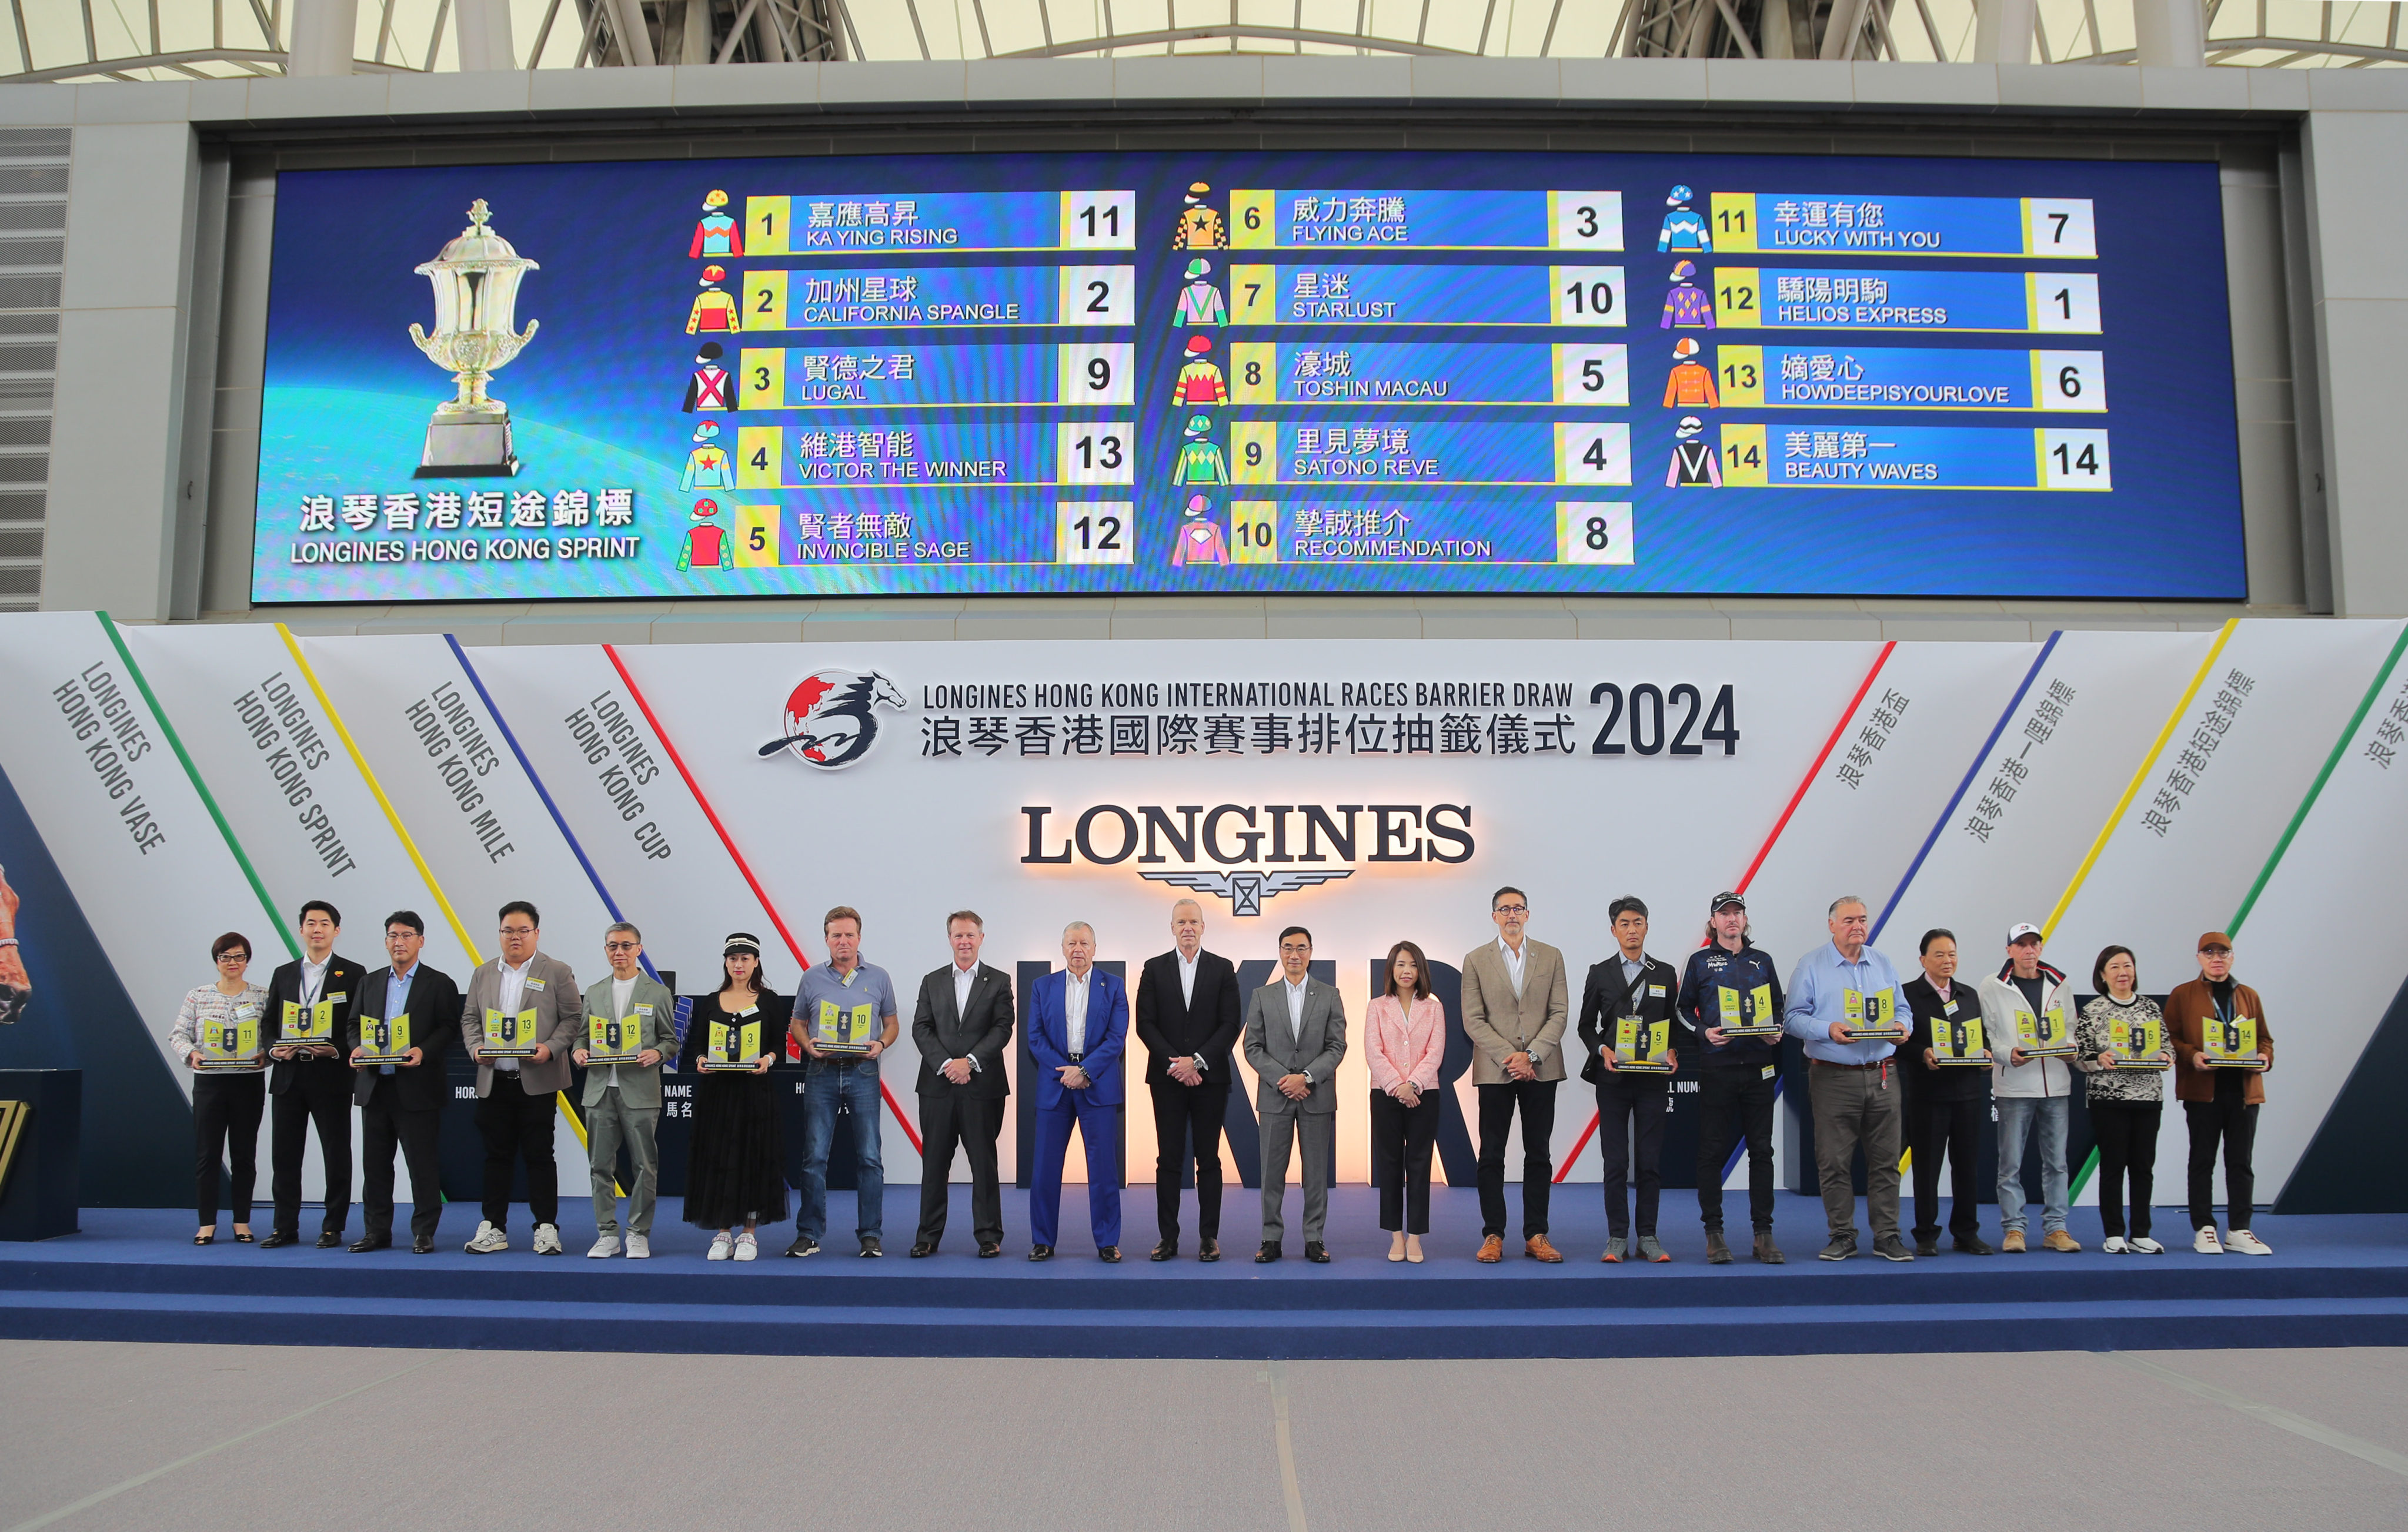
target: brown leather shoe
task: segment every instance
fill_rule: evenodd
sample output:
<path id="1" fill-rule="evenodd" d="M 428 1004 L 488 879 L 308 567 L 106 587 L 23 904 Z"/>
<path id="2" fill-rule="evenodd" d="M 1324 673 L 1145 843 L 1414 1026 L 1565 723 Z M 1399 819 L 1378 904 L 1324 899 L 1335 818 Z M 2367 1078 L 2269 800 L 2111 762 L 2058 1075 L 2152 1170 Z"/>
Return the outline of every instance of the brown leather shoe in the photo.
<path id="1" fill-rule="evenodd" d="M 2083 1248 L 2067 1231 L 2061 1229 L 2047 1232 L 2041 1242 L 2046 1250 L 2062 1253 L 2077 1253 Z"/>
<path id="2" fill-rule="evenodd" d="M 1561 1264 L 1564 1258 L 1543 1233 L 1532 1237 L 1526 1240 L 1525 1254 L 1529 1257 L 1549 1264 Z"/>
<path id="3" fill-rule="evenodd" d="M 2005 1232 L 2000 1247 L 2006 1253 L 2026 1253 L 2027 1247 L 2025 1232 L 2019 1229 L 2012 1229 Z"/>
<path id="4" fill-rule="evenodd" d="M 1483 1264 L 1498 1264 L 1501 1259 L 1503 1245 L 1501 1237 L 1495 1235 L 1486 1236 L 1476 1255 L 1476 1259 Z"/>

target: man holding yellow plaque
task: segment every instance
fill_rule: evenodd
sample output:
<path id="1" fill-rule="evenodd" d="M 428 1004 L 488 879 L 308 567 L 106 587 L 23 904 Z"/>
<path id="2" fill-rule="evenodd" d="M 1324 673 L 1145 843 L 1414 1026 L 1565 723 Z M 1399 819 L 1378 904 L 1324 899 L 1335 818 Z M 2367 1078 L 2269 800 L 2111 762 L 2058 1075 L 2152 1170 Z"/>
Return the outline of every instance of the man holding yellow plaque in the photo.
<path id="1" fill-rule="evenodd" d="M 1661 1146 L 1671 1076 L 1679 1063 L 1670 1038 L 1679 999 L 1678 971 L 1644 952 L 1649 913 L 1641 899 L 1626 895 L 1609 905 L 1609 916 L 1618 950 L 1587 971 L 1577 1027 L 1588 1055 L 1580 1075 L 1597 1090 L 1604 1199 L 1610 1235 L 1601 1261 L 1618 1265 L 1629 1255 L 1632 1217 L 1624 1191 L 1635 1169 L 1637 1256 L 1643 1262 L 1667 1262 L 1671 1259 L 1657 1238 Z"/>
<path id="2" fill-rule="evenodd" d="M 1937 927 L 1923 934 L 1918 946 L 1922 975 L 1903 985 L 1901 994 L 1914 1020 L 1900 1065 L 1906 1116 L 1904 1137 L 1912 1161 L 1917 1256 L 1940 1254 L 1939 1184 L 1943 1156 L 1951 1172 L 1951 1203 L 1948 1226 L 1955 1251 L 1983 1256 L 1996 1253 L 1980 1236 L 1977 1171 L 1980 1127 L 1989 1118 L 1988 1076 L 1991 1060 L 1983 1025 L 1981 1004 L 1972 986 L 1956 982 L 1959 951 L 1952 931 Z"/>
<path id="3" fill-rule="evenodd" d="M 2197 948 L 2200 977 L 2177 987 L 2167 999 L 2165 1027 L 2175 1054 L 2175 1095 L 2183 1102 L 2189 1131 L 2188 1199 L 2196 1253 L 2271 1254 L 2271 1248 L 2252 1232 L 2254 1184 L 2253 1153 L 2256 1122 L 2265 1096 L 2262 1075 L 2273 1063 L 2273 1043 L 2259 995 L 2232 978 L 2234 955 L 2229 937 L 2220 931 L 2202 934 Z M 2219 1242 L 2214 1220 L 2214 1171 L 2220 1145 L 2226 1176 L 2228 1236 Z"/>
<path id="4" fill-rule="evenodd" d="M 817 1253 L 827 1224 L 826 1169 L 841 1100 L 849 1120 L 857 1162 L 856 1230 L 860 1257 L 882 1257 L 884 1181 L 882 1146 L 882 1095 L 880 1056 L 900 1032 L 895 986 L 884 969 L 860 960 L 862 920 L 857 909 L 838 905 L 823 918 L 828 962 L 804 971 L 794 1002 L 792 1030 L 807 1056 L 805 1140 L 796 1238 L 786 1253 L 798 1259 Z"/>
<path id="5" fill-rule="evenodd" d="M 383 928 L 389 965 L 366 978 L 342 1045 L 349 1055 L 361 1118 L 364 1237 L 348 1247 L 354 1253 L 389 1249 L 393 1241 L 396 1150 L 407 1164 L 412 1199 L 412 1252 L 432 1254 L 443 1206 L 439 1164 L 439 1119 L 448 1092 L 443 1059 L 462 1009 L 460 992 L 451 976 L 422 964 L 424 921 L 406 909 L 390 914 Z"/>
<path id="6" fill-rule="evenodd" d="M 500 909 L 500 955 L 482 964 L 472 978 L 460 1024 L 464 1040 L 478 1064 L 478 1124 L 484 1142 L 482 1223 L 465 1249 L 474 1254 L 508 1251 L 506 1226 L 516 1166 L 524 1163 L 536 1254 L 564 1253 L 556 1224 L 558 1195 L 553 1137 L 558 1095 L 571 1083 L 569 1052 L 583 1031 L 584 1001 L 569 966 L 538 951 L 539 924 L 535 906 L 514 900 Z"/>
<path id="7" fill-rule="evenodd" d="M 339 1036 L 353 1015 L 365 969 L 332 951 L 340 932 L 340 913 L 326 900 L 313 899 L 302 905 L 297 923 L 304 951 L 302 958 L 279 966 L 271 977 L 264 1033 L 271 1061 L 267 1087 L 270 1107 L 273 1228 L 260 1248 L 278 1249 L 297 1242 L 308 1131 L 315 1124 L 324 1180 L 323 1215 L 317 1248 L 337 1247 L 348 1221 L 352 1177 L 351 1074 L 339 1053 Z"/>
<path id="8" fill-rule="evenodd" d="M 1799 1038 L 1810 1062 L 1808 1078 L 1818 1176 L 1830 1238 L 1819 1257 L 1830 1261 L 1846 1260 L 1857 1253 L 1853 1164 L 1857 1146 L 1863 1146 L 1868 1181 L 1867 1210 L 1876 1254 L 1898 1263 L 1915 1259 L 1899 1233 L 1901 1094 L 1894 1060 L 1899 976 L 1886 957 L 1869 946 L 1870 914 L 1862 897 L 1848 895 L 1833 901 L 1826 918 L 1831 939 L 1801 958 L 1788 987 L 1784 1024 L 1789 1034 Z"/>
<path id="9" fill-rule="evenodd" d="M 1999 973 L 1984 978 L 1980 989 L 1985 1028 L 2005 1052 L 1993 1063 L 1993 1087 L 1998 1126 L 1997 1192 L 2002 1228 L 2001 1249 L 2011 1253 L 2027 1251 L 2027 1210 L 2022 1171 L 2027 1144 L 2037 1132 L 2043 1200 L 2042 1246 L 2064 1253 L 2082 1249 L 2067 1229 L 2071 1185 L 2067 1152 L 2072 1081 L 2074 995 L 2064 973 L 2040 960 L 2045 938 L 2038 926 L 2020 923 L 2010 929 L 2006 961 Z"/>
<path id="10" fill-rule="evenodd" d="M 625 1144 L 632 1173 L 624 1250 L 629 1258 L 648 1258 L 658 1171 L 657 1125 L 662 1100 L 661 1064 L 677 1051 L 673 996 L 660 981 L 641 969 L 642 938 L 635 924 L 620 921 L 605 932 L 605 950 L 611 975 L 585 992 L 586 1040 L 573 1054 L 574 1062 L 587 1070 L 581 1097 L 588 1127 L 591 1190 L 598 1237 L 588 1256 L 606 1259 L 621 1251 L 616 1174 L 620 1145 Z"/>

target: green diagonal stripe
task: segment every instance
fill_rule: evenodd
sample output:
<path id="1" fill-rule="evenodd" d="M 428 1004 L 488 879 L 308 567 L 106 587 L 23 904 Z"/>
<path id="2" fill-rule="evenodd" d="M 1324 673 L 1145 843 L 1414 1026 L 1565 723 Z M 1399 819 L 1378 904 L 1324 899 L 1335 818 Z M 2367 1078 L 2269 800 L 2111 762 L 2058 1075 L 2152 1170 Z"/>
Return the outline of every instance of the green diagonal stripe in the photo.
<path id="1" fill-rule="evenodd" d="M 2408 626 L 2404 626 L 2381 668 L 2338 737 L 2329 756 L 2228 926 L 2227 933 L 2236 938 L 2268 881 L 2285 854 L 2366 716 L 2371 710 L 2408 646 Z"/>
<path id="2" fill-rule="evenodd" d="M 206 808 L 259 900 L 292 959 L 298 960 L 304 954 L 296 938 L 283 921 L 258 873 L 238 840 L 112 620 L 106 612 L 94 612 L 96 616 Z"/>

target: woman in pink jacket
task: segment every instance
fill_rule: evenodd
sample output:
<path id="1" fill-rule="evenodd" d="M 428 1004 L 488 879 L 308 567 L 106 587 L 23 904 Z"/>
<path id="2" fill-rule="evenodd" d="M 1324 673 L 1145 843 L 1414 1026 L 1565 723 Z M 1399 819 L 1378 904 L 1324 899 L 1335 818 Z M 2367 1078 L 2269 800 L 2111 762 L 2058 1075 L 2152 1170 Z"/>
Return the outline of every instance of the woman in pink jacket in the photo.
<path id="1" fill-rule="evenodd" d="M 1401 940 L 1388 953 L 1386 988 L 1369 1006 L 1365 1031 L 1372 1084 L 1370 1102 L 1371 1150 L 1375 1175 L 1381 1185 L 1381 1226 L 1394 1235 L 1388 1259 L 1420 1264 L 1425 1259 L 1419 1237 L 1428 1232 L 1431 1161 L 1440 1111 L 1440 1067 L 1445 1042 L 1443 1007 L 1430 993 L 1426 955 L 1415 943 Z"/>

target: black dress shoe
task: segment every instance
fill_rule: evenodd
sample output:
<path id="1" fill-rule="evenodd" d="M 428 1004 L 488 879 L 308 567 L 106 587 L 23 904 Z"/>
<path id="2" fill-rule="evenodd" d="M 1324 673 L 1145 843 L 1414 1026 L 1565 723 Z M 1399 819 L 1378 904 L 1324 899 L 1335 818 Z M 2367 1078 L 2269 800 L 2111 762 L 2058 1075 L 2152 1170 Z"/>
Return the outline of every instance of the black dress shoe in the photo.
<path id="1" fill-rule="evenodd" d="M 272 1232 L 259 1241 L 260 1248 L 265 1250 L 280 1248 L 296 1242 L 296 1237 L 280 1230 Z M 322 1238 L 320 1242 L 322 1248 L 328 1242 Z"/>
<path id="2" fill-rule="evenodd" d="M 1221 1259 L 1222 1253 L 1219 1242 L 1215 1238 L 1205 1238 L 1200 1244 L 1198 1259 L 1204 1263 L 1214 1263 Z"/>
<path id="3" fill-rule="evenodd" d="M 937 1241 L 925 1240 L 919 1240 L 911 1246 L 909 1253 L 910 1258 L 924 1258 L 937 1253 L 938 1246 Z"/>
<path id="4" fill-rule="evenodd" d="M 436 1247 L 436 1243 L 432 1236 L 413 1236 L 412 1250 L 414 1253 L 421 1254 L 434 1253 Z"/>
<path id="5" fill-rule="evenodd" d="M 1324 1243 L 1320 1241 L 1308 1241 L 1304 1247 L 1304 1254 L 1307 1261 L 1315 1264 L 1328 1264 L 1331 1258 L 1326 1252 Z"/>
<path id="6" fill-rule="evenodd" d="M 1108 1264 L 1119 1264 L 1123 1258 L 1120 1248 L 1116 1245 L 1099 1248 L 1098 1258 Z"/>
<path id="7" fill-rule="evenodd" d="M 982 1242 L 978 1249 L 978 1257 L 983 1259 L 998 1257 L 1002 1252 L 1001 1242 Z"/>
<path id="8" fill-rule="evenodd" d="M 1260 1245 L 1254 1258 L 1255 1264 L 1268 1264 L 1274 1263 L 1282 1259 L 1282 1247 L 1280 1241 L 1266 1241 Z"/>
<path id="9" fill-rule="evenodd" d="M 1157 1243 L 1150 1253 L 1149 1259 L 1154 1262 L 1163 1262 L 1176 1257 L 1179 1253 L 1177 1241 L 1173 1239 L 1166 1239 Z"/>
<path id="10" fill-rule="evenodd" d="M 340 1247 L 344 1242 L 341 1230 L 328 1230 L 322 1232 L 316 1241 L 316 1249 L 332 1249 Z M 289 1243 L 290 1237 L 286 1237 Z"/>
<path id="11" fill-rule="evenodd" d="M 1914 1253 L 1918 1258 L 1935 1258 L 1940 1253 L 1939 1243 L 1936 1236 L 1917 1237 Z"/>
<path id="12" fill-rule="evenodd" d="M 1054 1253 L 1054 1246 L 1039 1244 L 1031 1246 L 1026 1258 L 1033 1262 L 1041 1262 L 1050 1260 Z"/>
<path id="13" fill-rule="evenodd" d="M 365 1236 L 360 1239 L 351 1243 L 348 1248 L 351 1253 L 356 1253 L 372 1252 L 392 1248 L 392 1239 L 388 1237 Z"/>

